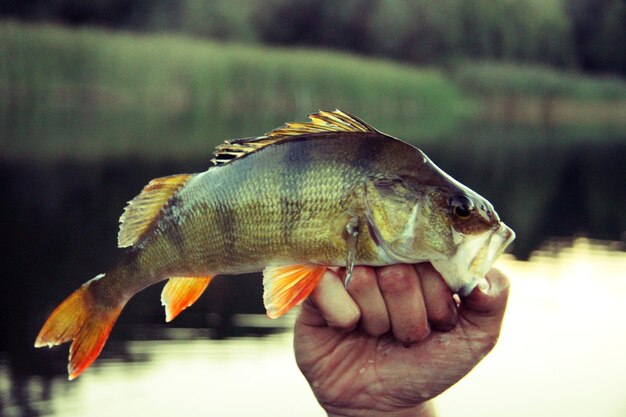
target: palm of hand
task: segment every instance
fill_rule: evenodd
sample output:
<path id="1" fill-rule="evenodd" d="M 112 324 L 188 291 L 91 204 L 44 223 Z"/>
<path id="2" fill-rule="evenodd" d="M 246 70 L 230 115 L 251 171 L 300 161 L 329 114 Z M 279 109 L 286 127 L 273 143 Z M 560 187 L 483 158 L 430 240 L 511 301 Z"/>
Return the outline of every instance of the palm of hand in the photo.
<path id="1" fill-rule="evenodd" d="M 351 409 L 358 415 L 360 410 L 393 411 L 415 406 L 437 396 L 464 376 L 491 350 L 497 338 L 497 329 L 489 330 L 480 329 L 461 316 L 459 325 L 449 332 L 433 332 L 423 342 L 405 347 L 388 334 L 378 337 L 372 337 L 360 331 L 345 333 L 329 327 L 312 327 L 300 322 L 296 325 L 295 348 L 298 364 L 309 381 L 318 400 L 326 408 Z"/>

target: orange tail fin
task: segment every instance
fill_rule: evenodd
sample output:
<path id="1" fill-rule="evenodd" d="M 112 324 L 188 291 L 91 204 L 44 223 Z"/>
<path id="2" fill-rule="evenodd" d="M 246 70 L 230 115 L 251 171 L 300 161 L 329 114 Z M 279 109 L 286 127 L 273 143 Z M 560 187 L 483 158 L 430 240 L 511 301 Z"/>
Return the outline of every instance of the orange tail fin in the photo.
<path id="1" fill-rule="evenodd" d="M 93 285 L 105 275 L 100 275 L 83 285 L 62 302 L 52 313 L 41 330 L 35 342 L 35 347 L 52 346 L 58 345 L 73 340 L 70 351 L 68 370 L 70 380 L 74 379 L 90 366 L 100 353 L 118 316 L 123 308 L 123 303 L 117 308 L 106 307 L 97 303 L 92 295 Z"/>

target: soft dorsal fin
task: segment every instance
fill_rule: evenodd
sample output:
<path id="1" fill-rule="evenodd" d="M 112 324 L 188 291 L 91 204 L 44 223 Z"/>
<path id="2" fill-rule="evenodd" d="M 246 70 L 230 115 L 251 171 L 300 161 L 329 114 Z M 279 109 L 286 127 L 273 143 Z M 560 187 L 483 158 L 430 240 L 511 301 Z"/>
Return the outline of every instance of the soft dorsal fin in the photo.
<path id="1" fill-rule="evenodd" d="M 309 115 L 310 122 L 291 122 L 268 133 L 266 135 L 254 138 L 230 140 L 216 147 L 215 156 L 211 161 L 216 165 L 220 165 L 243 157 L 268 146 L 282 141 L 313 134 L 342 132 L 345 133 L 379 133 L 376 129 L 352 115 L 337 109 L 333 111 L 321 111 Z"/>
<path id="2" fill-rule="evenodd" d="M 120 227 L 118 235 L 118 248 L 126 247 L 134 245 L 143 235 L 149 228 L 158 216 L 161 210 L 176 191 L 186 184 L 188 180 L 192 177 L 192 174 L 182 174 L 158 178 L 151 180 L 135 198 L 129 202 L 120 218 Z"/>

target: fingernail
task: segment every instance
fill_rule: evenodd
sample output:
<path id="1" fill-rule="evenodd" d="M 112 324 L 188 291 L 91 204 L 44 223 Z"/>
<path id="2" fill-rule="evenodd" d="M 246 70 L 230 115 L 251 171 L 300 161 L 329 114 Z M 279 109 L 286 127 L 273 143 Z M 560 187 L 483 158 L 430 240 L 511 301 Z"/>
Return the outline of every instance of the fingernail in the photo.
<path id="1" fill-rule="evenodd" d="M 478 285 L 477 285 L 481 292 L 485 293 L 486 295 L 489 291 L 490 287 L 490 285 L 487 279 L 483 278 L 480 281 L 479 279 Z"/>
<path id="2" fill-rule="evenodd" d="M 459 295 L 459 294 L 454 293 L 452 297 L 454 302 L 457 308 L 458 307 L 461 305 L 461 299 Z"/>

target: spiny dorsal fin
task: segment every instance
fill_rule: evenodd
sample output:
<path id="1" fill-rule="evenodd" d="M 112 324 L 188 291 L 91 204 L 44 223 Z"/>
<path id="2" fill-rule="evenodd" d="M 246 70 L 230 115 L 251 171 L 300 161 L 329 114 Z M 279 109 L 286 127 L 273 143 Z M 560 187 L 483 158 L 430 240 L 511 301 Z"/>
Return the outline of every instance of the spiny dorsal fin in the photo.
<path id="1" fill-rule="evenodd" d="M 149 228 L 158 216 L 161 210 L 176 191 L 186 184 L 192 176 L 191 174 L 176 175 L 158 178 L 151 180 L 135 198 L 129 202 L 120 218 L 120 227 L 118 235 L 118 248 L 126 247 L 134 245 L 143 235 Z"/>
<path id="2" fill-rule="evenodd" d="M 216 165 L 224 164 L 236 159 L 239 159 L 258 150 L 279 142 L 302 136 L 323 133 L 341 132 L 348 133 L 379 133 L 377 130 L 354 116 L 337 109 L 333 111 L 321 111 L 309 115 L 310 122 L 291 122 L 270 132 L 265 135 L 256 138 L 229 140 L 217 147 L 212 162 Z"/>
<path id="3" fill-rule="evenodd" d="M 299 136 L 307 134 L 334 132 L 377 132 L 374 128 L 365 123 L 354 116 L 337 109 L 331 112 L 325 111 L 321 111 L 308 116 L 311 121 L 303 123 L 299 122 L 291 122 L 268 133 L 265 137 L 279 139 L 292 136 Z"/>

